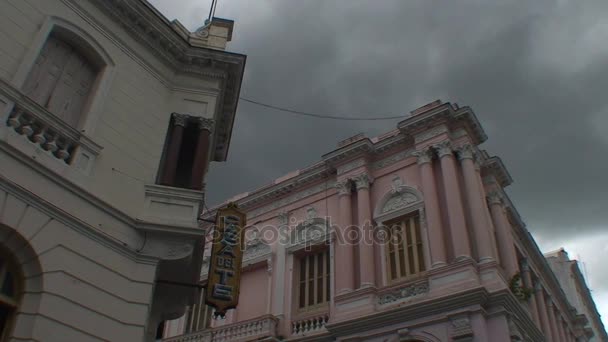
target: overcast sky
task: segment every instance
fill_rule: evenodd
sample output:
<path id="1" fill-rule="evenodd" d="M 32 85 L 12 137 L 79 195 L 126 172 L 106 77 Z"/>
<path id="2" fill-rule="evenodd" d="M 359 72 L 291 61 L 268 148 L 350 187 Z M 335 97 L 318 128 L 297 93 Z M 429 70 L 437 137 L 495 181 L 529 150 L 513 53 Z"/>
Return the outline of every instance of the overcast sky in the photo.
<path id="1" fill-rule="evenodd" d="M 264 102 L 305 111 L 345 115 L 399 115 L 437 99 L 472 106 L 490 139 L 481 147 L 502 158 L 515 181 L 507 191 L 544 252 L 565 246 L 573 258 L 580 258 L 586 265 L 590 284 L 606 325 L 608 321 L 608 269 L 603 263 L 608 257 L 608 179 L 608 13 L 608 0 L 493 0 L 393 0 L 220 0 L 216 16 L 235 20 L 234 34 L 228 50 L 249 55 L 241 95 Z M 214 164 L 208 179 L 208 200 L 212 205 L 238 193 L 252 190 L 290 171 L 309 165 L 334 148 L 337 141 L 360 132 L 373 136 L 393 129 L 398 121 L 352 122 L 304 118 L 257 107 L 240 101 L 227 164 Z M 170 19 L 178 18 L 191 31 L 200 26 L 208 15 L 210 0 L 150 0 Z"/>

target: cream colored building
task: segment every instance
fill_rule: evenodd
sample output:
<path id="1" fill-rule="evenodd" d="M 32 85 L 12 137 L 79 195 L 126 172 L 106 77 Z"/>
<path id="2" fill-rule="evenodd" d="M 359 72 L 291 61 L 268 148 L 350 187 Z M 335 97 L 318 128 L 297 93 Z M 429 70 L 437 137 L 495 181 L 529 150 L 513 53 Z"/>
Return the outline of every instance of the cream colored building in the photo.
<path id="1" fill-rule="evenodd" d="M 201 270 L 203 235 L 197 221 L 204 198 L 204 178 L 209 162 L 226 160 L 246 56 L 223 51 L 232 34 L 233 21 L 215 18 L 195 32 L 190 32 L 178 22 L 169 21 L 144 0 L 0 0 L 0 256 L 0 341 L 154 341 L 160 321 L 183 316 L 185 305 L 195 300 L 195 288 L 182 285 L 197 280 Z"/>

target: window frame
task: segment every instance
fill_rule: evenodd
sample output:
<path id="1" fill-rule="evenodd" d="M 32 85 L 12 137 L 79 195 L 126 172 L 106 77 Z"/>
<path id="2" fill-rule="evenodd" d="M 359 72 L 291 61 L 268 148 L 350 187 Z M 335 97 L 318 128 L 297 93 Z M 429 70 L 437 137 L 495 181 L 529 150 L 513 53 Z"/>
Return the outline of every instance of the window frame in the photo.
<path id="1" fill-rule="evenodd" d="M 89 136 L 93 134 L 102 113 L 102 108 L 105 102 L 109 88 L 115 74 L 115 64 L 111 57 L 97 40 L 83 28 L 64 19 L 49 15 L 41 27 L 10 82 L 18 89 L 22 90 L 45 44 L 52 35 L 59 36 L 64 41 L 72 45 L 76 45 L 80 54 L 86 57 L 97 70 L 97 74 L 79 117 L 74 129 Z M 12 110 L 12 106 L 8 106 L 2 116 L 5 120 Z"/>
<path id="2" fill-rule="evenodd" d="M 331 266 L 332 260 L 329 246 L 318 245 L 308 250 L 299 252 L 294 254 L 294 289 L 295 293 L 293 306 L 297 314 L 302 314 L 327 310 L 332 299 L 332 268 Z M 325 263 L 324 261 L 323 266 L 328 268 L 322 277 L 323 291 L 323 301 L 319 302 L 313 299 L 314 304 L 306 304 L 301 307 L 300 297 L 301 285 L 302 287 L 301 270 L 302 262 L 317 255 L 324 255 Z M 313 297 L 318 297 L 318 264 L 313 261 L 314 265 L 314 269 L 312 279 Z M 308 276 L 305 281 L 304 297 L 307 302 L 310 295 L 310 289 L 307 285 L 311 282 Z M 316 257 L 312 260 L 318 260 Z"/>
<path id="3" fill-rule="evenodd" d="M 423 210 L 414 210 L 395 219 L 390 220 L 384 224 L 387 229 L 391 230 L 391 234 L 383 249 L 386 266 L 384 270 L 388 285 L 391 285 L 419 278 L 425 275 L 428 269 L 427 262 L 427 258 L 424 251 L 425 247 L 423 236 L 422 218 Z M 401 234 L 403 234 L 403 224 L 407 225 L 408 221 L 414 223 L 414 234 L 405 232 L 406 238 L 402 242 L 400 247 L 403 247 L 403 260 L 397 255 L 396 258 L 395 270 L 397 274 L 401 274 L 400 265 L 401 260 L 405 263 L 404 271 L 405 275 L 401 275 L 393 278 L 390 247 L 392 246 L 390 239 L 392 236 L 392 230 L 395 225 L 401 226 Z M 412 256 L 415 261 L 410 262 L 408 253 L 411 241 L 406 240 L 413 234 L 419 241 L 414 244 Z M 410 263 L 414 262 L 414 268 L 420 268 L 417 272 L 410 272 Z M 411 221 L 417 217 L 417 226 L 415 221 Z M 422 257 L 422 262 L 419 261 L 420 257 Z M 406 225 L 405 229 L 409 229 Z M 421 270 L 420 265 L 423 265 Z M 394 253 L 399 254 L 398 251 Z"/>

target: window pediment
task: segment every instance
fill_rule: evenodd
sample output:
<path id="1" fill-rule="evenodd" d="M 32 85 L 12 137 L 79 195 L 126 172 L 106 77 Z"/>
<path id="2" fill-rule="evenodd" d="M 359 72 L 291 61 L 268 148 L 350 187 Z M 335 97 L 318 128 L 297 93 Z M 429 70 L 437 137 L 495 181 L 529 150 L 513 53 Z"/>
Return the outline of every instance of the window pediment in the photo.
<path id="1" fill-rule="evenodd" d="M 399 176 L 395 176 L 392 183 L 391 190 L 385 194 L 376 207 L 374 213 L 374 218 L 377 222 L 381 223 L 420 208 L 423 204 L 423 198 L 421 193 L 415 188 L 404 184 Z"/>

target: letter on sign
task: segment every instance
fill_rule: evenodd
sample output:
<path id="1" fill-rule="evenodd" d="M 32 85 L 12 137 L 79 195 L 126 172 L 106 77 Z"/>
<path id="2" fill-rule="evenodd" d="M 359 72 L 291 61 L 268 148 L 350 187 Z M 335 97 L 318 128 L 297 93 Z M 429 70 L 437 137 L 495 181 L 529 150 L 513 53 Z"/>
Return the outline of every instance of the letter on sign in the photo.
<path id="1" fill-rule="evenodd" d="M 243 235 L 243 229 L 246 223 L 246 216 L 243 212 L 239 210 L 235 204 L 229 204 L 227 208 L 219 209 L 217 213 L 215 231 L 213 235 L 212 249 L 208 276 L 206 304 L 215 307 L 215 315 L 224 316 L 227 310 L 234 308 L 238 305 L 240 285 L 241 269 L 244 246 Z"/>

